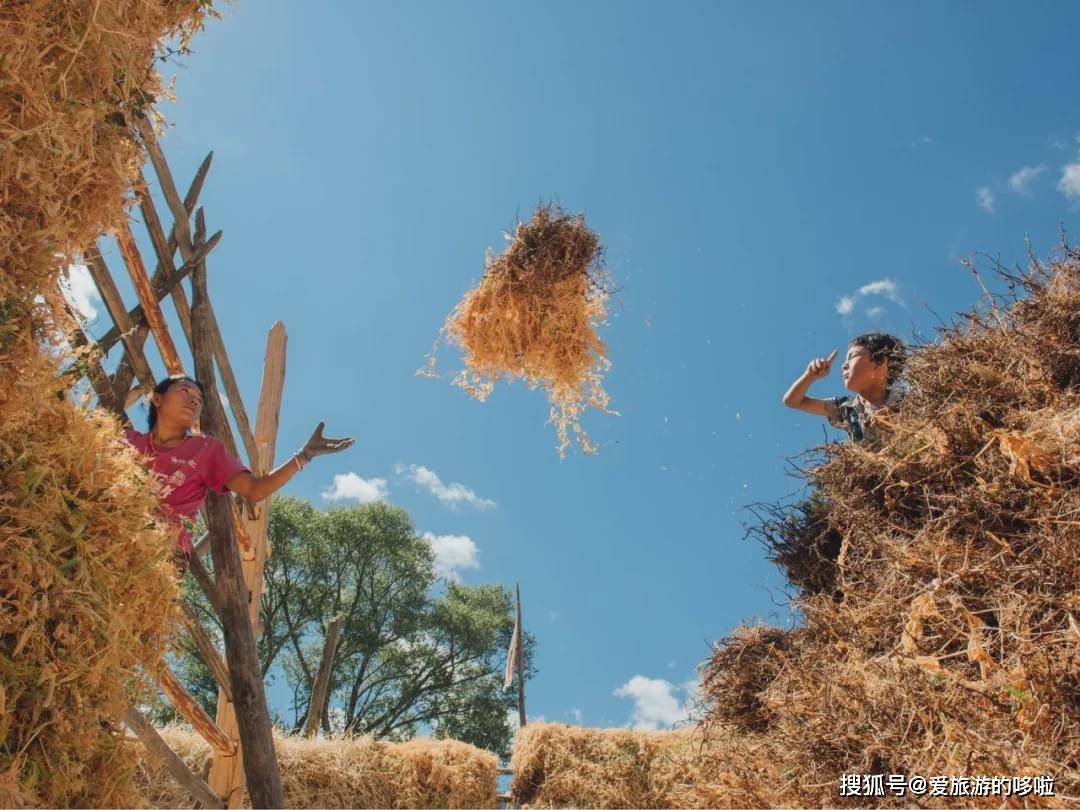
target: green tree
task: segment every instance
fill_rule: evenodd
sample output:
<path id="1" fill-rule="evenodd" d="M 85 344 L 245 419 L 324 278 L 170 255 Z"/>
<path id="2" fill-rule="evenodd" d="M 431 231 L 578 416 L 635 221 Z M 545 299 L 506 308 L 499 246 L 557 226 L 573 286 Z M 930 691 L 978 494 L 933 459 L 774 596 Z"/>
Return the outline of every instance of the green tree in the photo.
<path id="1" fill-rule="evenodd" d="M 340 632 L 322 724 L 325 732 L 366 734 L 385 739 L 408 739 L 422 728 L 506 754 L 512 734 L 507 713 L 516 707 L 516 692 L 502 689 L 503 668 L 513 626 L 512 593 L 499 585 L 470 586 L 436 579 L 431 548 L 403 509 L 380 503 L 321 511 L 300 498 L 275 497 L 271 505 L 269 535 L 273 550 L 267 564 L 261 613 L 260 661 L 267 676 L 278 663 L 292 692 L 291 718 L 278 713 L 277 721 L 298 731 L 304 726 L 329 622 L 340 615 Z M 178 673 L 195 696 L 209 708 L 216 702 L 216 687 L 191 644 L 180 645 Z M 208 626 L 214 616 L 193 586 L 186 589 Z M 526 677 L 531 677 L 532 637 L 525 634 Z"/>

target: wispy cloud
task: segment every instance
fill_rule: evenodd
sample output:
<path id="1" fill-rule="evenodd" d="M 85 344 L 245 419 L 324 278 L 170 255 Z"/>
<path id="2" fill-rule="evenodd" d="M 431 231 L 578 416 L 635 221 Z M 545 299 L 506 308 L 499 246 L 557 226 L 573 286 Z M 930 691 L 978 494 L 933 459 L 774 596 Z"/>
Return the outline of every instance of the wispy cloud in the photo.
<path id="1" fill-rule="evenodd" d="M 1069 200 L 1076 200 L 1080 199 L 1080 161 L 1065 165 L 1062 169 L 1062 174 L 1057 186 L 1058 190 Z"/>
<path id="2" fill-rule="evenodd" d="M 1040 164 L 1036 166 L 1025 166 L 1013 173 L 1010 177 L 1008 183 L 1012 191 L 1019 194 L 1029 194 L 1031 185 L 1036 178 L 1046 170 L 1046 164 Z"/>
<path id="3" fill-rule="evenodd" d="M 880 319 L 884 313 L 884 308 L 880 306 L 876 306 L 869 308 L 866 312 L 867 316 L 873 320 Z"/>
<path id="4" fill-rule="evenodd" d="M 364 479 L 353 472 L 335 475 L 331 486 L 321 494 L 325 500 L 334 501 L 351 500 L 364 504 L 387 499 L 388 494 L 387 481 L 381 478 Z"/>
<path id="5" fill-rule="evenodd" d="M 834 305 L 837 313 L 845 318 L 853 313 L 858 302 L 862 299 L 869 296 L 881 296 L 902 306 L 904 303 L 899 292 L 899 284 L 892 278 L 883 278 L 863 284 L 853 293 L 841 296 Z M 882 307 L 874 307 L 867 311 L 869 315 L 876 310 L 879 314 L 884 311 Z"/>
<path id="6" fill-rule="evenodd" d="M 995 207 L 995 195 L 989 187 L 985 186 L 976 189 L 976 199 L 978 206 L 988 213 L 994 213 Z"/>
<path id="7" fill-rule="evenodd" d="M 678 687 L 666 680 L 639 675 L 635 675 L 625 684 L 614 691 L 615 697 L 632 699 L 633 705 L 628 724 L 637 730 L 657 730 L 670 727 L 685 721 L 689 718 L 689 707 L 679 699 L 676 693 Z"/>
<path id="8" fill-rule="evenodd" d="M 97 306 L 103 303 L 98 290 L 85 264 L 75 263 L 68 268 L 68 277 L 59 281 L 62 294 L 75 311 L 88 321 L 94 321 L 98 315 Z"/>
<path id="9" fill-rule="evenodd" d="M 462 502 L 480 510 L 496 507 L 495 501 L 478 496 L 473 490 L 462 484 L 456 483 L 445 484 L 433 470 L 421 465 L 406 465 L 399 463 L 394 468 L 395 473 L 406 477 L 429 491 L 445 504 L 455 506 Z"/>
<path id="10" fill-rule="evenodd" d="M 583 720 L 583 714 L 580 708 L 574 708 L 570 709 L 570 716 L 573 721 L 575 725 L 581 725 Z"/>
<path id="11" fill-rule="evenodd" d="M 430 532 L 426 532 L 422 535 L 431 547 L 434 554 L 434 567 L 436 575 L 449 581 L 458 582 L 462 571 L 479 568 L 478 549 L 474 541 L 466 535 L 436 535 Z"/>

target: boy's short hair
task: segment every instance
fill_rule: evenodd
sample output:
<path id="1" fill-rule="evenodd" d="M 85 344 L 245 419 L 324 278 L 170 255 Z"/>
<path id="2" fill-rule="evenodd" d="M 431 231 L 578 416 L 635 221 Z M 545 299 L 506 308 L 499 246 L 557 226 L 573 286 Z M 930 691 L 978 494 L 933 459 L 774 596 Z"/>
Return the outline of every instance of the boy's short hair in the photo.
<path id="1" fill-rule="evenodd" d="M 888 386 L 892 386 L 899 378 L 902 372 L 908 356 L 908 349 L 901 339 L 887 333 L 871 332 L 862 334 L 854 338 L 849 342 L 849 346 L 858 346 L 866 348 L 872 361 L 876 363 L 886 362 Z"/>

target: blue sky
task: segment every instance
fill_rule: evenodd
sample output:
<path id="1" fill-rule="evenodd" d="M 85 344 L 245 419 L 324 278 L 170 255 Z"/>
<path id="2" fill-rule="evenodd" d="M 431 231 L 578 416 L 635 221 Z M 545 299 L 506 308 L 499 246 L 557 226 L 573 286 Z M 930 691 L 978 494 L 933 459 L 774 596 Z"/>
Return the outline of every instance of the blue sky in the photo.
<path id="1" fill-rule="evenodd" d="M 788 623 L 780 577 L 743 533 L 748 502 L 778 499 L 796 489 L 783 460 L 822 439 L 822 424 L 780 406 L 780 395 L 811 359 L 874 327 L 908 336 L 975 302 L 979 288 L 958 261 L 979 251 L 1023 262 L 1027 235 L 1041 256 L 1057 242 L 1059 222 L 1075 233 L 1080 192 L 1080 118 L 1069 94 L 1077 63 L 1067 34 L 1080 23 L 1076 4 L 926 3 L 353 2 L 305 4 L 247 0 L 224 8 L 179 68 L 164 146 L 182 187 L 210 148 L 216 159 L 203 197 L 210 229 L 225 233 L 210 262 L 212 295 L 248 407 L 254 411 L 266 332 L 276 319 L 287 323 L 290 350 L 278 458 L 296 450 L 321 418 L 329 435 L 354 435 L 358 445 L 347 454 L 317 461 L 286 490 L 322 505 L 339 475 L 339 493 L 385 497 L 408 509 L 467 583 L 520 581 L 527 627 L 539 637 L 538 677 L 529 685 L 529 715 L 596 726 L 661 725 L 677 719 L 708 645 L 745 619 Z M 543 397 L 518 385 L 500 388 L 482 405 L 442 379 L 415 377 L 446 315 L 481 273 L 485 249 L 541 199 L 554 198 L 585 216 L 602 238 L 620 292 L 603 333 L 613 364 L 606 386 L 621 416 L 589 415 L 585 424 L 602 451 L 559 460 Z M 839 371 L 813 391 L 840 393 Z M 442 352 L 443 372 L 457 368 L 454 352 Z"/>

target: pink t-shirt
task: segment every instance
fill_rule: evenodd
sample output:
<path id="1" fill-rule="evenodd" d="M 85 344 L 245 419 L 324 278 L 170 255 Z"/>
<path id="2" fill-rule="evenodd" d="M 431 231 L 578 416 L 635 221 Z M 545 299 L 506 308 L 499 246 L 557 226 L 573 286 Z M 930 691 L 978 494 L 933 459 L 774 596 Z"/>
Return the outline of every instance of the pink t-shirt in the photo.
<path id="1" fill-rule="evenodd" d="M 244 464 L 229 453 L 221 441 L 208 436 L 190 435 L 174 448 L 158 448 L 152 446 L 149 434 L 130 429 L 125 432 L 125 438 L 148 460 L 150 468 L 163 487 L 160 495 L 166 517 L 180 524 L 178 543 L 188 555 L 193 549 L 191 536 L 183 524 L 183 519 L 195 519 L 205 500 L 209 488 L 224 493 L 226 483 L 235 475 L 248 469 Z"/>

